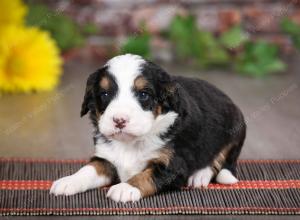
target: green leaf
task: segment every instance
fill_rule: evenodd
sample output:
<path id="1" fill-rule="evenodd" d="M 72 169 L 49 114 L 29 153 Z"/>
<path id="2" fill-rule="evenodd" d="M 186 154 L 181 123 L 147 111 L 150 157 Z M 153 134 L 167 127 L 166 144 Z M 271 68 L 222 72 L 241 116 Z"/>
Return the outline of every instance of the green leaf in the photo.
<path id="1" fill-rule="evenodd" d="M 227 31 L 223 33 L 220 37 L 220 40 L 221 44 L 225 46 L 226 48 L 231 49 L 239 47 L 249 38 L 247 36 L 243 31 L 240 25 L 233 27 Z"/>
<path id="2" fill-rule="evenodd" d="M 45 6 L 40 4 L 29 4 L 29 12 L 27 16 L 26 21 L 27 25 L 32 26 L 37 26 L 44 30 L 49 31 L 51 35 L 54 39 L 61 50 L 64 51 L 82 45 L 84 40 L 81 34 L 77 25 L 67 16 L 63 15 L 61 11 L 53 11 L 49 9 Z"/>
<path id="3" fill-rule="evenodd" d="M 286 17 L 282 19 L 280 25 L 283 31 L 289 34 L 296 35 L 300 35 L 300 26 L 288 18 Z"/>
<path id="4" fill-rule="evenodd" d="M 262 41 L 256 42 L 247 42 L 243 51 L 238 58 L 235 67 L 237 71 L 248 75 L 261 77 L 271 73 L 277 72 L 285 70 L 286 66 L 278 57 L 278 48 L 276 45 Z"/>
<path id="5" fill-rule="evenodd" d="M 150 56 L 150 35 L 146 32 L 145 32 L 140 35 L 134 36 L 129 37 L 121 49 L 121 53 L 131 53 L 143 56 L 144 57 L 149 58 Z"/>
<path id="6" fill-rule="evenodd" d="M 189 57 L 194 55 L 197 48 L 194 47 L 195 42 L 194 37 L 197 33 L 197 29 L 195 21 L 195 18 L 192 16 L 185 16 L 187 17 L 179 16 L 175 16 L 172 21 L 170 25 L 169 31 L 169 35 L 171 40 L 174 44 L 176 52 L 179 58 L 184 59 L 189 58 Z"/>
<path id="7" fill-rule="evenodd" d="M 299 51 L 300 49 L 300 25 L 297 24 L 291 20 L 287 18 L 283 18 L 281 22 L 281 29 L 290 36 L 295 46 Z"/>
<path id="8" fill-rule="evenodd" d="M 226 51 L 222 48 L 220 44 L 214 36 L 209 32 L 199 30 L 196 23 L 195 17 L 191 15 L 183 17 L 184 16 L 175 16 L 172 21 L 168 33 L 168 35 L 173 43 L 177 57 L 182 60 L 193 59 L 199 65 L 203 67 L 212 67 L 220 65 L 224 65 L 228 64 L 229 57 Z"/>
<path id="9" fill-rule="evenodd" d="M 89 24 L 85 24 L 82 28 L 82 32 L 85 34 L 89 35 L 93 35 L 99 33 L 99 29 L 96 25 L 92 23 L 87 23 Z"/>

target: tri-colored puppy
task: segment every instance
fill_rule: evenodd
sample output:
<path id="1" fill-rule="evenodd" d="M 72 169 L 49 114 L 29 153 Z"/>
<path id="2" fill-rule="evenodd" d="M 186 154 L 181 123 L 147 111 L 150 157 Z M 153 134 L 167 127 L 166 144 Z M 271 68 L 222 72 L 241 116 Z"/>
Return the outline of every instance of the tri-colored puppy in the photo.
<path id="1" fill-rule="evenodd" d="M 73 175 L 61 178 L 53 183 L 50 192 L 56 195 L 71 195 L 95 188 L 111 185 L 107 195 L 111 200 L 124 202 L 135 201 L 162 191 L 176 189 L 187 185 L 193 187 L 206 187 L 212 180 L 224 184 L 232 184 L 237 182 L 235 175 L 236 162 L 242 147 L 245 138 L 246 126 L 241 112 L 225 94 L 207 82 L 197 79 L 175 76 L 171 76 L 158 66 L 136 55 L 127 54 L 115 57 L 107 62 L 102 68 L 89 76 L 81 112 L 81 117 L 88 112 L 95 128 L 95 153 L 90 162 Z"/>

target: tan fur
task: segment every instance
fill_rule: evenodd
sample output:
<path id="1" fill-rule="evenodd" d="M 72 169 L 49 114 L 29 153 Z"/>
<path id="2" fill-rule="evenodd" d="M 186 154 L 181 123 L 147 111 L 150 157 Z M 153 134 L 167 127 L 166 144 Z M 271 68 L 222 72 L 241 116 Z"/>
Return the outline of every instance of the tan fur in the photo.
<path id="1" fill-rule="evenodd" d="M 161 114 L 162 112 L 162 108 L 159 104 L 156 108 L 155 107 L 153 113 L 155 117 L 155 118 Z"/>
<path id="2" fill-rule="evenodd" d="M 147 196 L 155 194 L 157 190 L 154 182 L 152 178 L 153 172 L 152 168 L 151 167 L 152 164 L 163 164 L 168 167 L 171 158 L 174 152 L 167 147 L 161 149 L 159 153 L 159 157 L 151 160 L 149 161 L 148 166 L 144 171 L 134 176 L 130 179 L 127 182 L 133 186 L 137 187 L 141 192 L 143 196 Z"/>
<path id="3" fill-rule="evenodd" d="M 104 76 L 100 81 L 100 87 L 104 89 L 104 90 L 108 90 L 110 87 L 110 82 L 109 78 Z"/>
<path id="4" fill-rule="evenodd" d="M 216 175 L 221 169 L 222 169 L 227 157 L 229 152 L 233 146 L 233 144 L 228 144 L 230 145 L 225 146 L 215 158 L 213 161 L 212 166 L 213 169 Z"/>
<path id="5" fill-rule="evenodd" d="M 142 76 L 139 76 L 135 79 L 134 84 L 135 89 L 139 91 L 144 89 L 148 83 L 146 79 Z"/>
<path id="6" fill-rule="evenodd" d="M 104 175 L 108 177 L 111 177 L 112 175 L 111 169 L 108 168 L 106 164 L 102 163 L 99 161 L 93 161 L 88 164 L 92 166 L 96 169 L 97 174 L 100 176 L 100 175 Z"/>
<path id="7" fill-rule="evenodd" d="M 96 110 L 96 114 L 97 120 L 99 120 L 101 116 L 101 114 L 98 110 L 97 108 Z"/>
<path id="8" fill-rule="evenodd" d="M 172 156 L 174 152 L 169 148 L 167 147 L 165 147 L 161 149 L 159 153 L 159 157 L 156 158 L 149 161 L 149 164 L 158 163 L 163 164 L 166 166 L 168 166 Z"/>
<path id="9" fill-rule="evenodd" d="M 142 172 L 134 176 L 126 182 L 129 184 L 139 189 L 140 190 L 143 197 L 155 194 L 157 190 L 154 182 L 152 178 L 152 176 L 153 172 L 151 168 L 147 168 Z"/>

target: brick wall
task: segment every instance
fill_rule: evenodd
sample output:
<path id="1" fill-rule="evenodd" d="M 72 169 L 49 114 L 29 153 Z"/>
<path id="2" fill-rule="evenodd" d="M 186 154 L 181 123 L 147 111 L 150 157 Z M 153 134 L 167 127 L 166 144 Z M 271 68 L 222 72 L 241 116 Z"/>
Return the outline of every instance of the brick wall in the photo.
<path id="1" fill-rule="evenodd" d="M 233 25 L 240 23 L 252 38 L 263 38 L 278 43 L 286 53 L 292 50 L 291 43 L 287 37 L 280 32 L 279 23 L 283 16 L 288 16 L 300 24 L 300 0 L 87 0 L 47 1 L 54 8 L 73 17 L 79 24 L 90 23 L 95 23 L 101 31 L 101 36 L 95 37 L 89 40 L 89 43 L 98 45 L 105 44 L 110 44 L 117 45 L 128 35 L 138 34 L 141 21 L 145 23 L 148 29 L 155 36 L 154 41 L 159 44 L 163 44 L 163 42 L 159 42 L 159 33 L 167 28 L 172 18 L 176 14 L 183 14 L 190 13 L 195 15 L 200 28 L 211 31 L 215 33 L 219 33 L 227 29 Z"/>

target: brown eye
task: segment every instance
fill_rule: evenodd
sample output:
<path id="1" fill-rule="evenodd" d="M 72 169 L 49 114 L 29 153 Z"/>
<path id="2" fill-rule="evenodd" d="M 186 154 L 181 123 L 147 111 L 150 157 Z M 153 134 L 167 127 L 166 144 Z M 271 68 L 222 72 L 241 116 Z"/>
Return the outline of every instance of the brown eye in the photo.
<path id="1" fill-rule="evenodd" d="M 107 92 L 103 92 L 100 94 L 101 98 L 101 99 L 106 100 L 109 98 L 110 94 Z"/>

